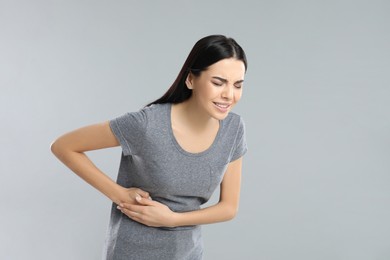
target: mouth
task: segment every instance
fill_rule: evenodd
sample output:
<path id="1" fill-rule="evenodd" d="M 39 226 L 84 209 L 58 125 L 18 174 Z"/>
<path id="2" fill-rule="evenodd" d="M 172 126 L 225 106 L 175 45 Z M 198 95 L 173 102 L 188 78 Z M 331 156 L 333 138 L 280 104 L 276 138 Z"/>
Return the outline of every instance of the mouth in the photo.
<path id="1" fill-rule="evenodd" d="M 216 107 L 223 111 L 225 111 L 229 109 L 231 105 L 232 104 L 226 103 L 213 102 Z"/>

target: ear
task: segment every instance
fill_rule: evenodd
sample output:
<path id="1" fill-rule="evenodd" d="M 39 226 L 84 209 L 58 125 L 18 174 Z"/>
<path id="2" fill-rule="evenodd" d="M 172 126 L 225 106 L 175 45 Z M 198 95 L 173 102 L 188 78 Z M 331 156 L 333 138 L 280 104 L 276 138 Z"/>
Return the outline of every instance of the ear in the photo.
<path id="1" fill-rule="evenodd" d="M 192 90 L 193 88 L 193 81 L 194 77 L 192 73 L 191 72 L 189 73 L 188 74 L 186 78 L 185 83 L 188 89 Z"/>

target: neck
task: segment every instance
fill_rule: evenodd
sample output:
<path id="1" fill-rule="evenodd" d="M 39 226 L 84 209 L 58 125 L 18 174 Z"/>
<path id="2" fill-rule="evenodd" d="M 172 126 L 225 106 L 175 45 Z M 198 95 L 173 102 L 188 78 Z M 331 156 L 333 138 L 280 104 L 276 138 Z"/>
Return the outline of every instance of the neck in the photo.
<path id="1" fill-rule="evenodd" d="M 212 126 L 215 126 L 216 123 L 219 123 L 219 121 L 208 114 L 199 107 L 194 100 L 190 98 L 182 103 L 176 104 L 177 111 L 177 115 L 179 116 L 181 122 L 185 123 L 186 125 L 191 126 L 192 129 L 203 130 Z"/>

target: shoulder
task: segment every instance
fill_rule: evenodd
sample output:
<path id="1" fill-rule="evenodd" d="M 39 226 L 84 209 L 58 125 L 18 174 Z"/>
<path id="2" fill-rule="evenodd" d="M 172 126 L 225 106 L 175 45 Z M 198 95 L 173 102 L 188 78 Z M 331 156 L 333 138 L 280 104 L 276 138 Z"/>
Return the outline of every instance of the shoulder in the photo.
<path id="1" fill-rule="evenodd" d="M 148 121 L 152 121 L 158 119 L 162 119 L 166 117 L 162 116 L 167 113 L 169 107 L 168 104 L 155 104 L 157 105 L 153 105 L 146 107 L 144 107 L 137 111 L 129 112 L 126 113 L 122 115 L 111 120 L 114 123 L 127 125 L 128 124 L 133 124 L 146 125 Z"/>
<path id="2" fill-rule="evenodd" d="M 144 107 L 139 111 L 144 111 L 150 113 L 158 113 L 166 110 L 169 109 L 169 108 L 171 104 L 169 103 L 165 103 L 163 104 L 153 104 L 149 106 Z"/>
<path id="3" fill-rule="evenodd" d="M 245 124 L 243 119 L 242 116 L 233 112 L 230 112 L 227 117 L 223 120 L 223 123 L 228 126 L 239 127 L 244 127 Z"/>
<path id="4" fill-rule="evenodd" d="M 221 133 L 222 132 L 224 137 L 229 139 L 232 138 L 239 138 L 244 135 L 245 135 L 245 125 L 242 116 L 232 112 L 230 112 L 226 118 L 221 121 L 222 129 Z"/>
<path id="5" fill-rule="evenodd" d="M 149 117 L 158 116 L 164 113 L 165 113 L 168 108 L 168 104 L 152 104 L 154 105 L 147 106 L 142 108 L 137 111 L 133 111 L 125 113 L 123 116 L 126 117 L 139 118 L 146 119 Z"/>
<path id="6" fill-rule="evenodd" d="M 150 120 L 165 119 L 165 114 L 166 116 L 170 108 L 171 103 L 167 103 L 165 104 L 154 104 L 143 108 L 138 111 L 138 113 L 142 114 L 144 117 Z"/>

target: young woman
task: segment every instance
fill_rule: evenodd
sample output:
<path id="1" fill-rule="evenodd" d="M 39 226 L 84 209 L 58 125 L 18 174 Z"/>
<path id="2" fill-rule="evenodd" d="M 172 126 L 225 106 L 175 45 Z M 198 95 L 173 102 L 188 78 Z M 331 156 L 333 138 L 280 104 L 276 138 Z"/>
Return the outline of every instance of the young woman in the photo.
<path id="1" fill-rule="evenodd" d="M 200 225 L 231 220 L 238 210 L 242 161 L 242 157 L 247 150 L 244 125 L 240 116 L 230 111 L 241 98 L 244 78 L 247 67 L 245 53 L 235 40 L 221 35 L 212 35 L 201 39 L 195 44 L 175 81 L 164 95 L 137 112 L 132 112 L 104 123 L 88 126 L 68 133 L 58 138 L 51 146 L 52 152 L 67 166 L 79 176 L 113 201 L 113 205 L 104 255 L 104 259 L 148 259 L 169 260 L 202 259 L 202 242 Z M 84 152 L 121 145 L 122 153 L 117 182 L 112 180 L 102 172 L 90 161 Z M 220 184 L 220 201 L 212 206 L 204 208 L 199 207 L 206 202 Z"/>

